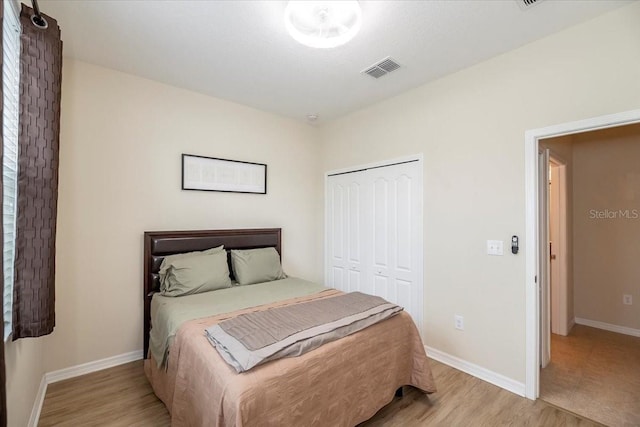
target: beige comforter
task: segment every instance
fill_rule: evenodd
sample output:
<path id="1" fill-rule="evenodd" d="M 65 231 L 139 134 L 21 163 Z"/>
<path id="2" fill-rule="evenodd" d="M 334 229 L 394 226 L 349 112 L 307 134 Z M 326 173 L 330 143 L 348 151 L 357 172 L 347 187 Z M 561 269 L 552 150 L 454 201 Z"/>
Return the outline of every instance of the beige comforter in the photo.
<path id="1" fill-rule="evenodd" d="M 172 416 L 172 426 L 353 426 L 371 417 L 382 407 L 391 401 L 397 388 L 403 385 L 412 385 L 428 393 L 436 391 L 424 349 L 417 330 L 410 316 L 405 312 L 351 335 L 325 345 L 299 357 L 281 359 L 267 363 L 240 375 L 225 362 L 207 340 L 204 333 L 206 328 L 225 319 L 244 313 L 338 295 L 340 291 L 328 290 L 317 294 L 187 322 L 179 330 L 171 347 L 166 372 L 150 359 L 145 361 L 145 371 L 157 395 L 163 400 Z"/>

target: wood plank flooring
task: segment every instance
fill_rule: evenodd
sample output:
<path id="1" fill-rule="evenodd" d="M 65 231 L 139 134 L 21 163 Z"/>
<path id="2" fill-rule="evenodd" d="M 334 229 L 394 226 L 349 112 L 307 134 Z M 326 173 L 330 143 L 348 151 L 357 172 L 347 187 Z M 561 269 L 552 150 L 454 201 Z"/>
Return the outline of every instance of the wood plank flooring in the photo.
<path id="1" fill-rule="evenodd" d="M 154 394 L 143 371 L 143 361 L 141 360 L 48 385 L 38 426 L 57 426 L 61 427 L 84 426 L 145 426 L 161 427 L 170 425 L 169 415 L 164 405 Z"/>
<path id="2" fill-rule="evenodd" d="M 606 331 L 577 324 L 567 337 L 552 334 L 551 347 L 551 362 L 541 373 L 541 389 L 540 398 L 554 405 L 580 414 L 609 426 L 640 426 L 640 338 Z"/>
<path id="3" fill-rule="evenodd" d="M 539 400 L 535 402 L 525 399 L 433 360 L 432 367 L 438 390 L 436 394 L 428 396 L 410 387 L 405 387 L 405 396 L 394 400 L 361 426 L 527 426 L 596 426 L 596 424 L 550 406 Z M 113 368 L 52 384 L 48 388 L 41 415 L 39 426 L 140 426 L 161 427 L 170 425 L 169 415 L 163 404 L 155 396 L 143 373 L 142 361 L 137 361 Z"/>

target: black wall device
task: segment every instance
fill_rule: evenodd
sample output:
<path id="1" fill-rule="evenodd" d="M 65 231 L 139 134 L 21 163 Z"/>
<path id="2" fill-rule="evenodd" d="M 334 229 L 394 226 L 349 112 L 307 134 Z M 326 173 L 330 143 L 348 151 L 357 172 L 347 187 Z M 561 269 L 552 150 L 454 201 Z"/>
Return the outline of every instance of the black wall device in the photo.
<path id="1" fill-rule="evenodd" d="M 517 254 L 519 250 L 519 240 L 518 236 L 514 235 L 513 235 L 511 239 L 511 250 L 513 254 Z"/>

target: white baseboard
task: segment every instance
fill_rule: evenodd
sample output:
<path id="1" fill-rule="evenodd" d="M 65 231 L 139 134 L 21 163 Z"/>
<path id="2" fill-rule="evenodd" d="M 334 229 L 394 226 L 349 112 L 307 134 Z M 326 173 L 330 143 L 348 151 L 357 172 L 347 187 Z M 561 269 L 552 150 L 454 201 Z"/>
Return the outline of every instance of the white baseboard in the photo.
<path id="1" fill-rule="evenodd" d="M 514 380 L 505 376 L 492 371 L 431 347 L 425 346 L 428 356 L 433 359 L 492 384 L 523 397 L 525 396 L 525 384 Z"/>
<path id="2" fill-rule="evenodd" d="M 47 384 L 55 383 L 56 382 L 105 369 L 144 358 L 142 349 L 135 351 L 98 360 L 47 373 L 45 375 Z"/>
<path id="3" fill-rule="evenodd" d="M 102 370 L 141 359 L 143 358 L 143 349 L 131 352 L 122 354 L 74 366 L 67 368 L 46 373 L 43 375 L 38 393 L 34 402 L 29 422 L 29 427 L 36 427 L 38 423 L 48 384 L 68 379 L 90 373 Z"/>
<path id="4" fill-rule="evenodd" d="M 622 334 L 640 337 L 640 329 L 636 329 L 628 327 L 621 326 L 610 324 L 603 322 L 580 318 L 575 317 L 575 323 L 578 324 L 605 330 Z"/>
<path id="5" fill-rule="evenodd" d="M 40 384 L 34 403 L 28 423 L 28 427 L 37 427 L 47 388 L 47 383 L 44 375 L 43 374 Z"/>
<path id="6" fill-rule="evenodd" d="M 575 318 L 571 318 L 569 321 L 567 329 L 568 332 L 571 332 L 572 328 L 574 327 L 576 323 L 576 319 Z"/>

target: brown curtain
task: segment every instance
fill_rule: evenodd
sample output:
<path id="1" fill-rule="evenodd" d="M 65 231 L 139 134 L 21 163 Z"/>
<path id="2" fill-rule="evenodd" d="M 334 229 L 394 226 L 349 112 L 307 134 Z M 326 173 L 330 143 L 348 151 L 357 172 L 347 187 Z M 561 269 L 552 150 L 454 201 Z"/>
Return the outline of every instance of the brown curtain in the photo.
<path id="1" fill-rule="evenodd" d="M 0 4 L 0 212 L 2 212 L 3 190 L 3 175 L 2 171 L 3 147 L 3 108 L 4 104 L 3 99 L 3 82 L 2 78 L 3 62 L 3 40 L 4 0 Z M 7 427 L 6 385 L 6 372 L 4 350 L 4 322 L 0 322 L 2 324 L 0 327 L 0 417 L 0 427 Z M 3 300 L 4 292 L 4 283 L 3 256 L 0 256 L 0 308 L 4 312 L 4 304 Z M 0 219 L 0 236 L 3 236 L 3 221 Z M 0 242 L 4 242 L 1 238 Z"/>
<path id="2" fill-rule="evenodd" d="M 55 323 L 55 289 L 54 285 L 55 269 L 55 248 L 57 201 L 62 52 L 62 45 L 59 28 L 56 21 L 47 15 L 42 15 L 48 23 L 48 28 L 42 29 L 35 26 L 31 21 L 33 10 L 22 3 L 20 21 L 22 27 L 20 61 L 20 91 L 17 214 L 14 294 L 13 309 L 13 340 L 25 337 L 35 337 L 52 333 Z"/>

